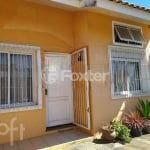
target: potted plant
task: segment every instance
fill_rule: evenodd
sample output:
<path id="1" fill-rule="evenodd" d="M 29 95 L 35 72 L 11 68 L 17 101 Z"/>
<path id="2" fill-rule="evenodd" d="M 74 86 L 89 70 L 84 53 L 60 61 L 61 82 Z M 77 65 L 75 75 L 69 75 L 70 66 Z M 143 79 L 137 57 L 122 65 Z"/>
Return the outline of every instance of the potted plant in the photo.
<path id="1" fill-rule="evenodd" d="M 116 134 L 116 139 L 122 142 L 123 143 L 129 143 L 131 141 L 130 134 L 130 129 L 129 129 L 124 125 L 123 125 L 121 121 L 117 121 L 115 119 L 112 123 L 113 129 L 115 130 Z"/>
<path id="2" fill-rule="evenodd" d="M 108 124 L 103 125 L 101 129 L 102 133 L 102 139 L 110 141 L 113 141 L 115 139 L 116 135 L 115 130 L 113 128 L 111 123 L 106 123 Z"/>
<path id="3" fill-rule="evenodd" d="M 138 111 L 134 111 L 136 112 L 130 112 L 129 114 L 125 114 L 122 119 L 123 124 L 127 126 L 131 131 L 131 136 L 136 137 L 141 136 L 142 134 L 142 130 L 144 126 L 144 120 L 140 115 Z"/>
<path id="4" fill-rule="evenodd" d="M 141 115 L 144 119 L 145 123 L 144 121 L 143 133 L 146 134 L 150 134 L 150 101 L 146 100 L 148 99 L 144 100 L 139 98 L 139 100 L 138 104 L 137 109 Z"/>

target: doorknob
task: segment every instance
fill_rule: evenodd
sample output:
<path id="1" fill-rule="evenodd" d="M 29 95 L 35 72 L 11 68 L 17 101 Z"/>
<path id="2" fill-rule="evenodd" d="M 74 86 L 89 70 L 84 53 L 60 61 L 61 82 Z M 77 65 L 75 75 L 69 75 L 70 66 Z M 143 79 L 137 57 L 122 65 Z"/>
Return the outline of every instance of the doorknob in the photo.
<path id="1" fill-rule="evenodd" d="M 48 90 L 46 88 L 45 90 L 45 95 L 49 94 L 48 93 Z"/>

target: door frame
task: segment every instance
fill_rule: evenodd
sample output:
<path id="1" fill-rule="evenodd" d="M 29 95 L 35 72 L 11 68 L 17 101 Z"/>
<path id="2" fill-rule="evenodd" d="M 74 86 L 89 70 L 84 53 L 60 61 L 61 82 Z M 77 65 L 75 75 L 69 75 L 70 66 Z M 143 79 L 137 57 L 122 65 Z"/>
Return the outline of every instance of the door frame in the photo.
<path id="1" fill-rule="evenodd" d="M 88 127 L 87 128 L 81 125 L 74 122 L 74 124 L 76 124 L 78 126 L 87 130 L 91 130 L 91 111 L 90 102 L 90 98 L 89 91 L 90 93 L 89 84 L 89 79 L 86 83 L 86 89 L 85 89 L 87 100 L 87 113 Z M 88 48 L 85 47 L 81 48 L 71 53 L 71 56 L 74 54 L 78 53 L 82 51 L 84 51 L 85 61 L 85 73 L 88 73 L 88 60 L 87 49 Z"/>
<path id="2" fill-rule="evenodd" d="M 71 115 L 69 116 L 71 116 L 70 121 L 70 123 L 74 123 L 74 111 L 73 106 L 74 108 L 73 103 L 73 89 L 72 91 L 73 87 L 72 80 L 70 80 L 70 90 L 71 88 L 70 93 L 70 111 Z M 70 63 L 70 66 L 71 64 L 71 54 L 66 53 L 52 52 L 45 52 L 44 55 L 44 68 L 46 64 L 45 63 L 46 57 L 49 56 L 53 56 L 57 57 L 62 56 L 66 56 L 67 57 L 68 56 L 70 60 L 69 59 Z M 48 111 L 47 104 L 47 95 L 45 95 L 46 104 L 45 108 L 46 108 L 46 127 L 48 127 L 48 123 L 47 120 L 48 122 L 47 116 L 48 112 L 47 111 Z M 47 86 L 44 82 L 45 91 L 47 88 Z M 72 71 L 71 68 L 71 65 L 70 67 L 71 72 Z"/>

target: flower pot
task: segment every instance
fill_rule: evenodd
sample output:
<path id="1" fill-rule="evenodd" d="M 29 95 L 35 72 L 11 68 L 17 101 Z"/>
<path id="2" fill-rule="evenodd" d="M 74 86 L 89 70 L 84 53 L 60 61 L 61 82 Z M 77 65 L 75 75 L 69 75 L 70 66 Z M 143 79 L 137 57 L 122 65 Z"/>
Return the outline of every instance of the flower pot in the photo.
<path id="1" fill-rule="evenodd" d="M 116 135 L 114 130 L 112 129 L 108 129 L 102 128 L 102 139 L 110 141 L 113 141 L 115 139 Z"/>
<path id="2" fill-rule="evenodd" d="M 150 120 L 145 120 L 144 126 L 142 131 L 144 135 L 145 134 L 150 134 Z"/>
<path id="3" fill-rule="evenodd" d="M 131 136 L 136 137 L 138 137 L 142 135 L 142 127 L 138 128 L 136 127 L 132 127 L 131 130 Z"/>

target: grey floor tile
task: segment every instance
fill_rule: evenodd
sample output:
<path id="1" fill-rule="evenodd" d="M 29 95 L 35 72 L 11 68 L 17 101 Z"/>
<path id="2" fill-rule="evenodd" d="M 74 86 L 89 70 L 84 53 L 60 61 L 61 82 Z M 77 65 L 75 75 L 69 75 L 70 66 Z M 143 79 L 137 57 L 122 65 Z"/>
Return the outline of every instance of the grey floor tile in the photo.
<path id="1" fill-rule="evenodd" d="M 34 138 L 30 140 L 30 141 L 35 149 L 36 150 L 36 149 L 40 149 L 48 147 L 47 143 L 43 140 L 42 139 L 41 137 L 36 137 L 38 138 Z"/>
<path id="2" fill-rule="evenodd" d="M 18 143 L 18 145 L 20 150 L 35 150 L 31 142 L 29 141 L 31 140 L 25 140 Z"/>
<path id="3" fill-rule="evenodd" d="M 0 145 L 0 150 L 3 150 L 3 144 Z"/>
<path id="4" fill-rule="evenodd" d="M 84 138 L 89 137 L 89 135 L 81 131 L 76 129 L 71 129 L 73 130 L 63 131 L 57 133 L 46 135 L 43 136 L 30 139 L 18 142 L 16 142 L 14 146 L 11 147 L 9 144 L 0 145 L 0 150 L 36 150 L 49 147 L 57 145 L 64 143 L 66 143 L 70 142 Z"/>
<path id="5" fill-rule="evenodd" d="M 48 146 L 52 146 L 60 144 L 60 142 L 58 140 L 56 135 L 52 136 L 54 135 L 46 135 L 42 137 L 45 142 L 47 145 Z"/>
<path id="6" fill-rule="evenodd" d="M 18 144 L 19 143 L 15 143 L 12 147 L 10 144 L 4 144 L 3 146 L 3 150 L 20 150 Z"/>

